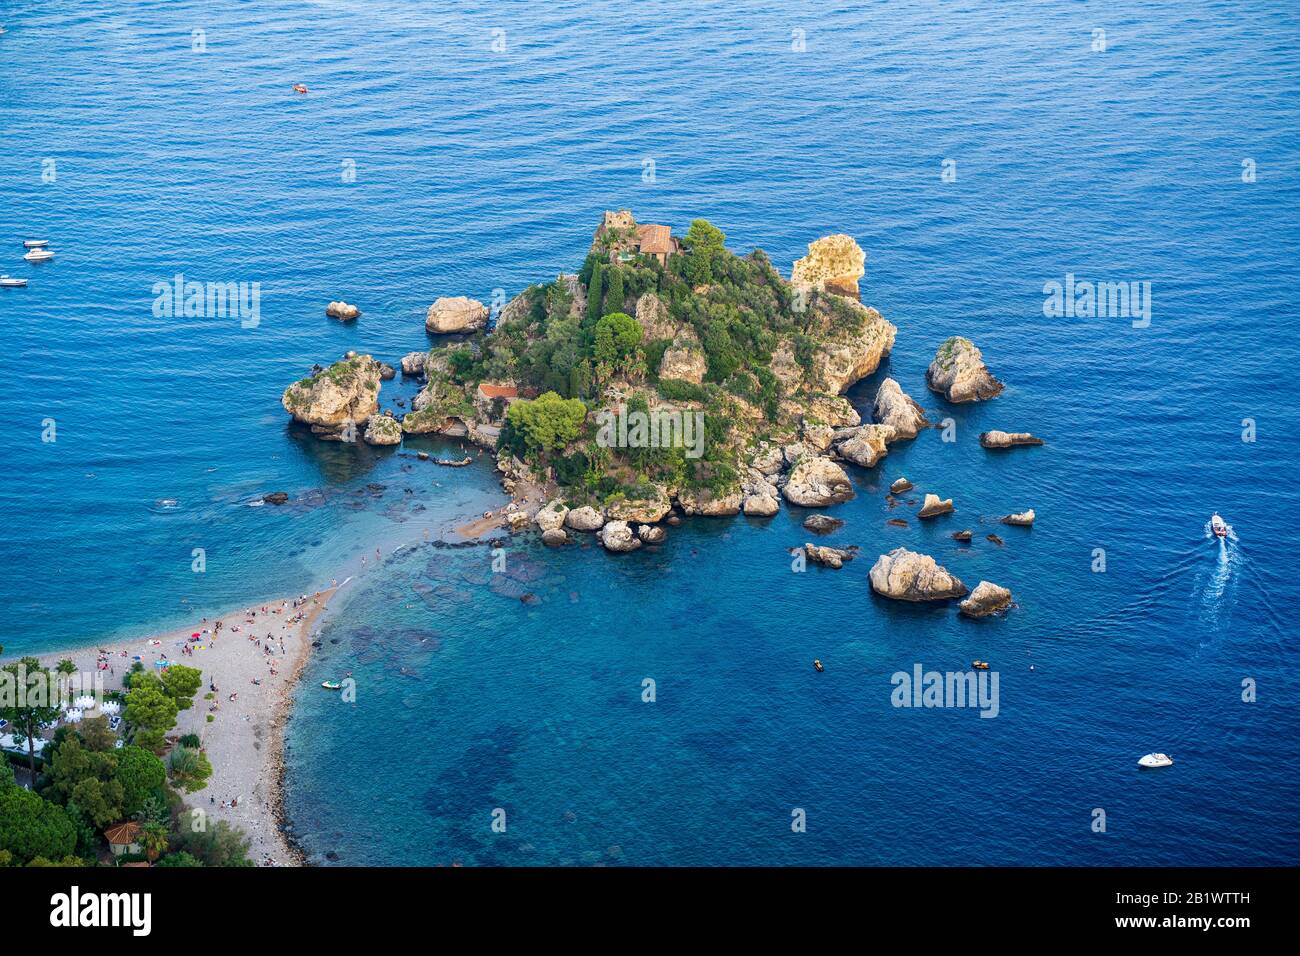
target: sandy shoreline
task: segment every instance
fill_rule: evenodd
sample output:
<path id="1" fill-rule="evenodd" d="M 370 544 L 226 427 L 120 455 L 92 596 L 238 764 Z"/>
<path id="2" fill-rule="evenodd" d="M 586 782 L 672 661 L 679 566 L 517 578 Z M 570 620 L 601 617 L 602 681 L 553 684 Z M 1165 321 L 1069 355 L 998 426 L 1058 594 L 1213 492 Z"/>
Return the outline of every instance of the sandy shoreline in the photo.
<path id="1" fill-rule="evenodd" d="M 190 733 L 198 734 L 214 771 L 204 789 L 183 796 L 191 807 L 203 809 L 212 820 L 224 820 L 243 829 L 250 842 L 249 858 L 259 865 L 302 865 L 302 855 L 283 834 L 283 729 L 289 714 L 293 690 L 309 658 L 313 632 L 337 587 L 307 595 L 263 602 L 213 618 L 195 620 L 190 627 L 134 639 L 37 655 L 44 665 L 51 667 L 64 658 L 72 659 L 80 673 L 100 673 L 105 691 L 118 690 L 136 655 L 148 668 L 157 671 L 155 662 L 165 660 L 201 669 L 204 680 L 191 708 L 181 712 L 171 738 Z M 193 654 L 181 652 L 194 633 Z M 101 658 L 109 669 L 98 670 Z"/>

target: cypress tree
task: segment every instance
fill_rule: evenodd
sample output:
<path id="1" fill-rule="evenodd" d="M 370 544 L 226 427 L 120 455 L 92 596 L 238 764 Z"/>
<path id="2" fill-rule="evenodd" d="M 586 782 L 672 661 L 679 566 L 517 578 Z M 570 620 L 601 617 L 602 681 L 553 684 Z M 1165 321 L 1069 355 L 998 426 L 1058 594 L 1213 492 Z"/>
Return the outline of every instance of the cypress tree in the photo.
<path id="1" fill-rule="evenodd" d="M 603 265 L 597 262 L 593 267 L 587 291 L 587 311 L 584 323 L 589 327 L 595 323 L 601 316 L 601 304 L 603 300 L 603 288 L 604 272 Z"/>

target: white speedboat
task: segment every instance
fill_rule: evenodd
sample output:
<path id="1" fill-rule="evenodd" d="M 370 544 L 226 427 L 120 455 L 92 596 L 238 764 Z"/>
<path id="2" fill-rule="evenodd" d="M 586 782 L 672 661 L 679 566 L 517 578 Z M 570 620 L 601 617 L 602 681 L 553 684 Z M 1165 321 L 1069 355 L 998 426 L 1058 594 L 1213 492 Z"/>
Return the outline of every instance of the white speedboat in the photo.
<path id="1" fill-rule="evenodd" d="M 1231 529 L 1223 520 L 1219 514 L 1216 513 L 1211 516 L 1210 522 L 1211 530 L 1216 537 L 1225 538 L 1229 535 Z"/>
<path id="2" fill-rule="evenodd" d="M 1139 766 L 1145 768 L 1159 768 L 1171 766 L 1174 761 L 1164 753 L 1150 753 L 1140 758 L 1138 762 Z"/>
<path id="3" fill-rule="evenodd" d="M 52 250 L 43 247 L 30 249 L 23 258 L 30 262 L 35 262 L 46 261 L 53 258 L 55 254 Z"/>
<path id="4" fill-rule="evenodd" d="M 25 249 L 30 249 L 43 248 L 47 246 L 49 241 L 47 240 L 26 240 L 22 243 Z"/>
<path id="5" fill-rule="evenodd" d="M 12 288 L 25 287 L 29 281 L 25 278 L 18 278 L 5 275 L 0 275 L 0 288 Z"/>

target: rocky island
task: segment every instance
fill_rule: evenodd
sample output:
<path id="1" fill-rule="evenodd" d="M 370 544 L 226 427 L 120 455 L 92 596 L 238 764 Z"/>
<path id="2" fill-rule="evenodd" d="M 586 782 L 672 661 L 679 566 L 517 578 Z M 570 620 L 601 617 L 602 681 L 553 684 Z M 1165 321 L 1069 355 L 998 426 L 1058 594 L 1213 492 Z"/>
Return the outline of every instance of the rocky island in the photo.
<path id="1" fill-rule="evenodd" d="M 852 237 L 837 235 L 814 241 L 787 281 L 760 249 L 741 257 L 726 248 L 723 232 L 700 218 L 678 239 L 667 226 L 638 223 L 627 210 L 605 213 L 580 271 L 526 289 L 502 308 L 489 332 L 489 310 L 473 298 L 441 298 L 430 307 L 425 329 L 432 334 L 455 333 L 458 340 L 401 358 L 401 373 L 426 380 L 410 411 L 399 418 L 377 412 L 381 365 L 369 356 L 351 355 L 284 390 L 283 407 L 323 439 L 396 444 L 404 433 L 464 437 L 495 453 L 505 489 L 516 498 L 506 522 L 516 528 L 520 510 L 558 545 L 573 531 L 598 532 L 609 521 L 619 524 L 599 538 L 609 550 L 628 551 L 665 533 L 660 524 L 674 515 L 774 515 L 782 502 L 816 509 L 845 501 L 855 494 L 843 462 L 871 469 L 888 453 L 889 442 L 913 437 L 927 423 L 922 409 L 890 379 L 882 385 L 874 406 L 875 422 L 865 424 L 842 393 L 878 368 L 893 346 L 897 328 L 858 299 L 865 255 Z"/>

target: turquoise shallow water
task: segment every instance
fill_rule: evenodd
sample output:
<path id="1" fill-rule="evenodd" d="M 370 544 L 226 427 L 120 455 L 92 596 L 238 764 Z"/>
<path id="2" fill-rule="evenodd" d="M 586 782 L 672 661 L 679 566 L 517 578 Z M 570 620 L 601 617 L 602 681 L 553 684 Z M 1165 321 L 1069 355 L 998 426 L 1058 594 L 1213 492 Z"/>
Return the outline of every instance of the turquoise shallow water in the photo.
<path id="1" fill-rule="evenodd" d="M 364 575 L 337 610 L 301 690 L 289 737 L 290 813 L 309 852 L 348 863 L 1296 863 L 1297 700 L 1287 510 L 1297 418 L 1286 378 L 1296 363 L 1297 15 L 1291 4 L 1166 3 L 1089 5 L 494 4 L 52 3 L 6 10 L 0 56 L 0 270 L 32 277 L 29 289 L 0 294 L 2 444 L 9 480 L 0 486 L 0 645 L 39 651 L 324 584 L 379 546 L 386 552 L 502 500 L 486 466 L 444 472 L 389 452 L 317 444 L 287 429 L 277 396 L 309 366 L 356 347 L 391 361 L 426 344 L 421 313 L 441 293 L 489 297 L 578 266 L 601 209 L 623 207 L 678 229 L 705 214 L 740 252 L 759 245 L 785 270 L 813 237 L 847 231 L 868 251 L 864 298 L 900 327 L 889 364 L 850 395 L 864 406 L 884 373 L 958 429 L 951 445 L 930 432 L 855 479 L 860 497 L 836 510 L 864 556 L 840 572 L 791 573 L 785 549 L 806 539 L 797 514 L 691 523 L 658 550 L 613 559 L 590 545 L 556 554 L 513 541 L 504 576 L 491 574 L 489 550 L 421 548 Z M 971 583 L 984 577 L 1012 587 L 1021 606 L 1003 621 L 966 623 L 950 608 L 903 608 L 872 597 L 864 575 L 876 553 L 898 545 L 924 548 Z M 1000 669 L 1001 714 L 891 708 L 889 674 L 917 663 L 946 671 L 979 656 Z M 261 282 L 261 321 L 154 318 L 151 287 L 180 271 L 197 280 Z M 1153 283 L 1153 321 L 1043 317 L 1043 282 L 1066 277 Z M 940 340 L 969 334 L 1009 389 L 991 404 L 946 408 L 924 389 L 923 371 Z M 887 527 L 882 485 L 898 473 L 955 499 L 959 514 L 930 526 Z M 960 550 L 946 534 L 1031 505 L 1039 524 Z M 987 427 L 1034 430 L 1047 447 L 992 456 L 974 438 Z M 35 233 L 53 239 L 55 262 L 26 266 L 17 241 Z M 1232 522 L 1240 539 L 1221 551 L 1202 531 L 1212 509 Z M 341 296 L 366 311 L 352 328 L 324 319 L 323 303 Z M 360 682 L 354 707 L 314 685 L 351 670 Z M 1171 773 L 1138 774 L 1133 761 L 1151 749 L 1175 755 Z M 273 488 L 300 499 L 287 510 L 246 506 Z M 790 832 L 791 809 L 807 810 L 808 833 Z M 208 572 L 190 572 L 192 548 L 206 548 Z M 1108 833 L 1089 830 L 1095 807 L 1107 810 Z M 1242 679 L 1257 681 L 1258 702 L 1240 702 Z M 57 421 L 58 442 L 40 442 L 43 419 Z M 1094 548 L 1106 549 L 1107 573 L 1091 572 Z M 493 808 L 506 809 L 506 833 L 490 830 Z M 1258 441 L 1240 441 L 1244 418 L 1256 420 Z M 1107 30 L 1107 51 L 1089 50 L 1095 28 Z M 640 701 L 644 678 L 657 681 L 657 701 Z"/>

